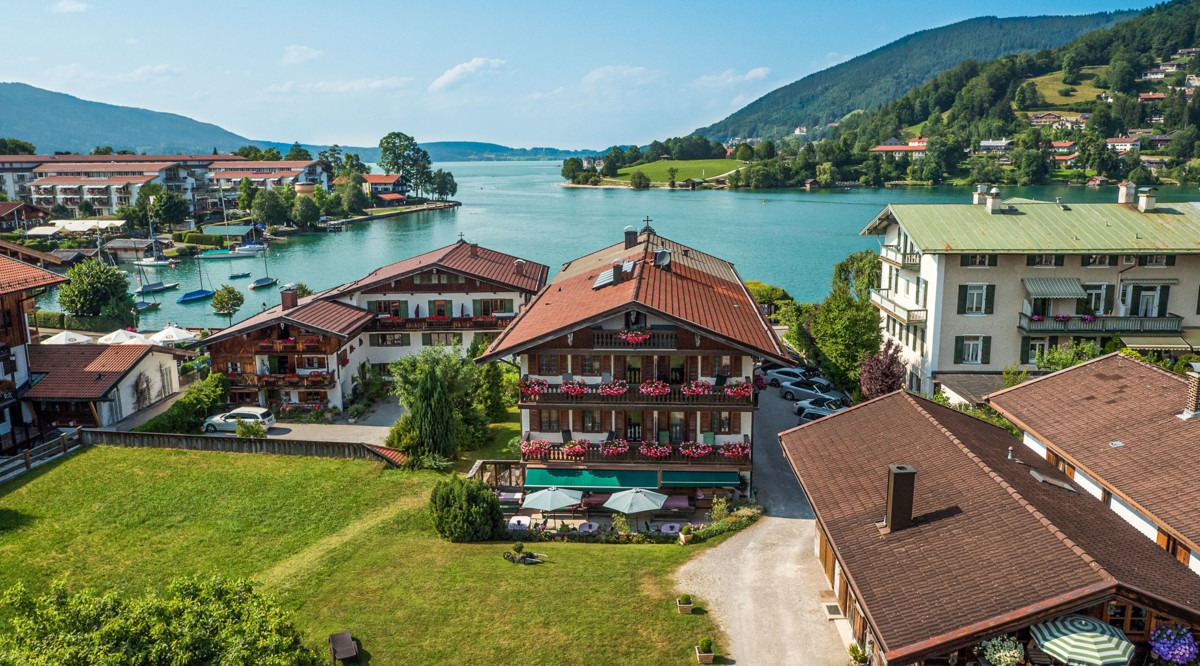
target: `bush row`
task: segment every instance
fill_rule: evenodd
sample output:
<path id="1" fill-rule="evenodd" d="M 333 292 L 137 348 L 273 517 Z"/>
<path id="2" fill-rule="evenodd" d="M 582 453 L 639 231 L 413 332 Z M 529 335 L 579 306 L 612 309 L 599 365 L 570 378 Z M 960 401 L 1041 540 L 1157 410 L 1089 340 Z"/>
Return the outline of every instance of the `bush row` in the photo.
<path id="1" fill-rule="evenodd" d="M 184 238 L 184 242 L 198 245 L 223 246 L 224 239 L 222 236 L 205 234 L 197 232 L 188 232 Z"/>
<path id="2" fill-rule="evenodd" d="M 60 312 L 42 311 L 37 311 L 35 315 L 35 323 L 40 328 L 51 328 L 93 332 L 110 332 L 116 329 L 125 327 L 125 323 L 117 318 L 110 318 L 98 316 L 90 317 L 76 316 Z"/>
<path id="3" fill-rule="evenodd" d="M 163 413 L 152 418 L 134 430 L 140 432 L 199 434 L 206 416 L 227 404 L 229 393 L 229 381 L 223 374 L 215 373 L 202 380 L 195 382 L 185 390 L 184 395 Z"/>

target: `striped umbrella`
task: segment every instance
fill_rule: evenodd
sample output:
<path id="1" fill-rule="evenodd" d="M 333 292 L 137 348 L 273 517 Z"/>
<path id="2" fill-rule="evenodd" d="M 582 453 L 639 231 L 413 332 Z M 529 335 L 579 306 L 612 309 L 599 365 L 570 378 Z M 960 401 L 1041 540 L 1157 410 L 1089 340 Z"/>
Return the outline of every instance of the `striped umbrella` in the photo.
<path id="1" fill-rule="evenodd" d="M 1092 617 L 1075 614 L 1069 614 L 1031 626 L 1031 632 L 1041 649 L 1056 659 L 1072 666 L 1127 666 L 1133 654 L 1134 646 L 1119 629 Z"/>

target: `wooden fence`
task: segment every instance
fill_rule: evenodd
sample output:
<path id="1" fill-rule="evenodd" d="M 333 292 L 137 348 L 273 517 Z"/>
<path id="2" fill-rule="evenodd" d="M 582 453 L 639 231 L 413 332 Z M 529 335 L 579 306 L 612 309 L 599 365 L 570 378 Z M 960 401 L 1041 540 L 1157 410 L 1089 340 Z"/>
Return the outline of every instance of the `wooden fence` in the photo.
<path id="1" fill-rule="evenodd" d="M 396 467 L 396 462 L 375 451 L 368 445 L 360 443 L 281 439 L 265 439 L 137 432 L 118 432 L 94 429 L 85 429 L 80 432 L 84 445 L 108 445 L 147 448 L 162 448 L 217 452 L 275 454 L 382 461 Z"/>
<path id="2" fill-rule="evenodd" d="M 26 450 L 0 463 L 0 480 L 5 480 L 18 475 L 54 458 L 61 456 L 84 445 L 83 440 L 78 431 L 61 436 L 51 441 Z"/>

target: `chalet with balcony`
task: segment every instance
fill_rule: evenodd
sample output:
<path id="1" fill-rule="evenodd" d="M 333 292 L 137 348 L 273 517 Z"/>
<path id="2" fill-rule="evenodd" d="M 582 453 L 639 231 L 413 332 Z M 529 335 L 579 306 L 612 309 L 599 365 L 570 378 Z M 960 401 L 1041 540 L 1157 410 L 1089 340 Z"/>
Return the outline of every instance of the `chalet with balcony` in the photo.
<path id="1" fill-rule="evenodd" d="M 755 363 L 766 360 L 789 363 L 786 352 L 731 263 L 660 236 L 648 225 L 640 233 L 629 228 L 622 242 L 569 262 L 500 335 L 478 362 L 510 359 L 520 367 L 523 456 L 515 476 L 527 490 L 550 486 L 569 487 L 598 493 L 637 487 L 658 488 L 679 498 L 706 498 L 748 488 L 755 403 L 752 381 Z"/>
<path id="2" fill-rule="evenodd" d="M 31 439 L 32 414 L 21 407 L 19 400 L 32 386 L 29 353 L 31 337 L 26 316 L 34 312 L 36 298 L 48 288 L 66 282 L 65 277 L 7 256 L 0 256 L 0 453 L 11 453 L 22 443 Z"/>
<path id="3" fill-rule="evenodd" d="M 286 287 L 281 293 L 281 303 L 199 342 L 212 352 L 212 369 L 231 377 L 234 404 L 331 406 L 340 408 L 354 389 L 352 379 L 361 364 L 375 365 L 387 374 L 390 363 L 430 345 L 459 345 L 465 350 L 477 341 L 485 346 L 511 322 L 521 308 L 545 283 L 549 267 L 462 241 L 381 268 L 357 280 L 301 299 Z"/>

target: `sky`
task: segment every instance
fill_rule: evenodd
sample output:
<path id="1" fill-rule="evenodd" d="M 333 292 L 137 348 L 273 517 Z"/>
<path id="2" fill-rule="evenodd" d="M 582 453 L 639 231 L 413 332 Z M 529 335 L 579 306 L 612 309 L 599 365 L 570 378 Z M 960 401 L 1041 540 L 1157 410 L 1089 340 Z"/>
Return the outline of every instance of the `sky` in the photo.
<path id="1" fill-rule="evenodd" d="M 0 57 L 0 80 L 18 81 L 91 100 L 176 113 L 212 123 L 251 139 L 356 146 L 375 145 L 386 132 L 402 131 L 422 141 L 487 141 L 516 147 L 597 148 L 683 135 L 718 120 L 773 89 L 914 32 L 983 15 L 1078 14 L 1149 6 L 1148 0 L 1063 0 L 1052 5 L 1031 0 L 897 2 L 888 0 L 692 2 L 457 2 L 223 2 L 151 2 L 96 0 L 4 2 L 4 23 L 37 28 L 6 30 Z"/>

